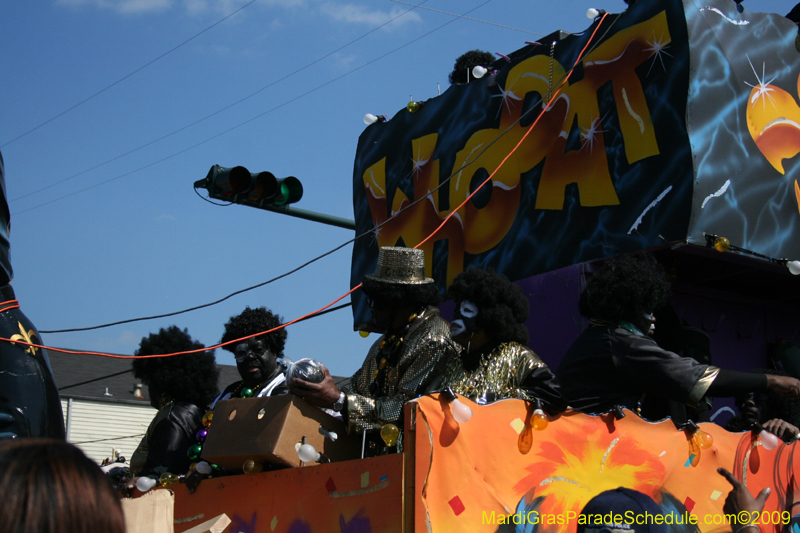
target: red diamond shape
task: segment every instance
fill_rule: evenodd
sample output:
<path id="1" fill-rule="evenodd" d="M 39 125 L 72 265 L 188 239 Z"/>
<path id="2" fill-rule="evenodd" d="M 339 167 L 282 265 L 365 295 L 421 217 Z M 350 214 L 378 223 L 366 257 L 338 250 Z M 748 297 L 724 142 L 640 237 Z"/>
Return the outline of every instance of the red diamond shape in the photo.
<path id="1" fill-rule="evenodd" d="M 336 491 L 336 487 L 335 483 L 332 478 L 331 476 L 327 481 L 325 485 L 326 490 L 329 492 L 334 492 Z"/>
<path id="2" fill-rule="evenodd" d="M 696 503 L 689 497 L 687 497 L 684 502 L 684 505 L 688 513 L 691 513 Z"/>
<path id="3" fill-rule="evenodd" d="M 466 509 L 464 505 L 457 495 L 448 502 L 457 517 L 459 515 Z"/>

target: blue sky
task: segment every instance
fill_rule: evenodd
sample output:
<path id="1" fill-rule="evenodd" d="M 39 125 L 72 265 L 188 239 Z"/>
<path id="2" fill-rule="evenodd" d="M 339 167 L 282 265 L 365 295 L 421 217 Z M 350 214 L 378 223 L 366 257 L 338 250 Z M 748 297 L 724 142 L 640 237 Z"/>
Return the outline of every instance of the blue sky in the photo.
<path id="1" fill-rule="evenodd" d="M 622 0 L 562 0 L 557 2 L 494 0 L 428 0 L 422 10 L 397 1 L 249 0 L 41 0 L 0 3 L 0 146 L 5 160 L 7 193 L 12 216 L 11 253 L 16 294 L 26 315 L 42 330 L 77 328 L 176 311 L 206 303 L 287 272 L 353 238 L 352 232 L 242 206 L 218 207 L 202 200 L 191 188 L 215 163 L 299 177 L 306 193 L 297 207 L 352 219 L 352 162 L 365 113 L 393 115 L 411 98 L 425 100 L 448 88 L 447 76 L 457 55 L 474 48 L 506 54 L 558 29 L 579 33 L 590 25 L 585 13 L 590 6 L 618 13 L 626 7 Z M 348 291 L 352 246 L 348 246 L 289 277 L 208 308 L 169 318 L 131 323 L 93 331 L 42 335 L 47 345 L 131 355 L 143 335 L 174 323 L 208 346 L 218 342 L 227 319 L 247 307 L 267 306 L 289 320 L 317 309 Z M 349 375 L 359 367 L 374 336 L 364 339 L 354 332 L 349 308 L 289 327 L 286 354 L 289 358 L 313 357 L 325 362 L 334 374 Z M 788 13 L 795 0 L 745 0 L 747 10 Z M 216 350 L 219 363 L 234 363 L 228 352 Z M 440 11 L 465 15 L 476 20 L 454 17 Z"/>

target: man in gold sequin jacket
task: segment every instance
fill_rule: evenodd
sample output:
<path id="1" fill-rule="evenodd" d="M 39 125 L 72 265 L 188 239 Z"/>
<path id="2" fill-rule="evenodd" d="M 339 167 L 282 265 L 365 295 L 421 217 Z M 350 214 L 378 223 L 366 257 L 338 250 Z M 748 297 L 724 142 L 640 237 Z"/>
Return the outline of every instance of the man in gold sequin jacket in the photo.
<path id="1" fill-rule="evenodd" d="M 436 306 L 441 296 L 432 279 L 425 276 L 423 251 L 399 247 L 381 247 L 375 274 L 364 276 L 361 289 L 368 297 L 373 318 L 371 324 L 385 332 L 372 346 L 362 366 L 352 377 L 348 388 L 339 391 L 326 369 L 324 381 L 316 384 L 294 378 L 288 385 L 290 390 L 313 404 L 340 412 L 352 430 L 379 430 L 384 424 L 391 423 L 402 427 L 403 404 L 430 390 L 435 377 L 442 373 L 448 358 L 457 357 L 458 349 L 450 337 L 448 323 L 440 317 Z"/>

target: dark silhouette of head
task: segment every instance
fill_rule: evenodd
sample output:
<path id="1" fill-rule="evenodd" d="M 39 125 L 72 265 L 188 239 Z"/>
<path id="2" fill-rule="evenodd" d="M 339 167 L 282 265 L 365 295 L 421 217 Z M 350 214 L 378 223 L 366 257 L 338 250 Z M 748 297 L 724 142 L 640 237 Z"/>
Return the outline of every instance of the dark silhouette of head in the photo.
<path id="1" fill-rule="evenodd" d="M 617 257 L 606 262 L 603 266 L 590 280 L 580 297 L 579 306 L 581 314 L 589 318 L 601 319 L 613 322 L 628 321 L 646 333 L 650 322 L 645 325 L 643 321 L 644 315 L 649 314 L 665 302 L 669 294 L 670 286 L 663 268 L 650 253 L 643 253 L 634 255 Z"/>
<path id="2" fill-rule="evenodd" d="M 202 408 L 208 407 L 218 392 L 217 385 L 219 373 L 213 351 L 204 351 L 195 353 L 156 358 L 133 359 L 133 368 L 135 376 L 148 386 L 152 405 L 158 408 L 166 399 L 192 403 Z M 182 330 L 174 325 L 167 328 L 161 328 L 158 332 L 143 338 L 135 355 L 140 356 L 174 353 L 202 349 L 204 345 L 192 339 L 186 329 Z"/>
<path id="3" fill-rule="evenodd" d="M 449 80 L 451 84 L 462 84 L 473 80 L 472 69 L 478 65 L 489 68 L 495 60 L 494 55 L 489 52 L 478 50 L 472 50 L 463 54 L 457 58 L 452 71 L 449 75 Z"/>
<path id="4" fill-rule="evenodd" d="M 529 340 L 528 330 L 524 323 L 528 319 L 530 305 L 521 288 L 510 281 L 507 277 L 488 270 L 470 268 L 458 274 L 447 292 L 455 300 L 457 310 L 460 303 L 466 301 L 472 302 L 479 309 L 475 319 L 475 328 L 484 330 L 493 342 L 517 342 L 526 346 Z"/>

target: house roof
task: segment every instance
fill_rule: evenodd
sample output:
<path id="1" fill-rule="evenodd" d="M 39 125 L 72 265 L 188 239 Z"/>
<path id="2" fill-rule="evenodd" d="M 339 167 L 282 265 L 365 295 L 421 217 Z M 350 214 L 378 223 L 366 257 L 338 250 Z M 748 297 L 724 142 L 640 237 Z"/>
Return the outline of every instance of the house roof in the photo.
<path id="1" fill-rule="evenodd" d="M 66 354 L 50 350 L 48 354 L 57 386 L 62 399 L 78 399 L 117 403 L 125 403 L 139 405 L 149 405 L 147 386 L 142 388 L 142 398 L 134 397 L 134 386 L 141 381 L 134 377 L 130 360 L 79 354 Z M 218 386 L 221 391 L 229 384 L 241 379 L 235 365 L 217 365 L 220 371 Z M 333 376 L 338 387 L 344 386 L 349 382 L 349 378 Z"/>

